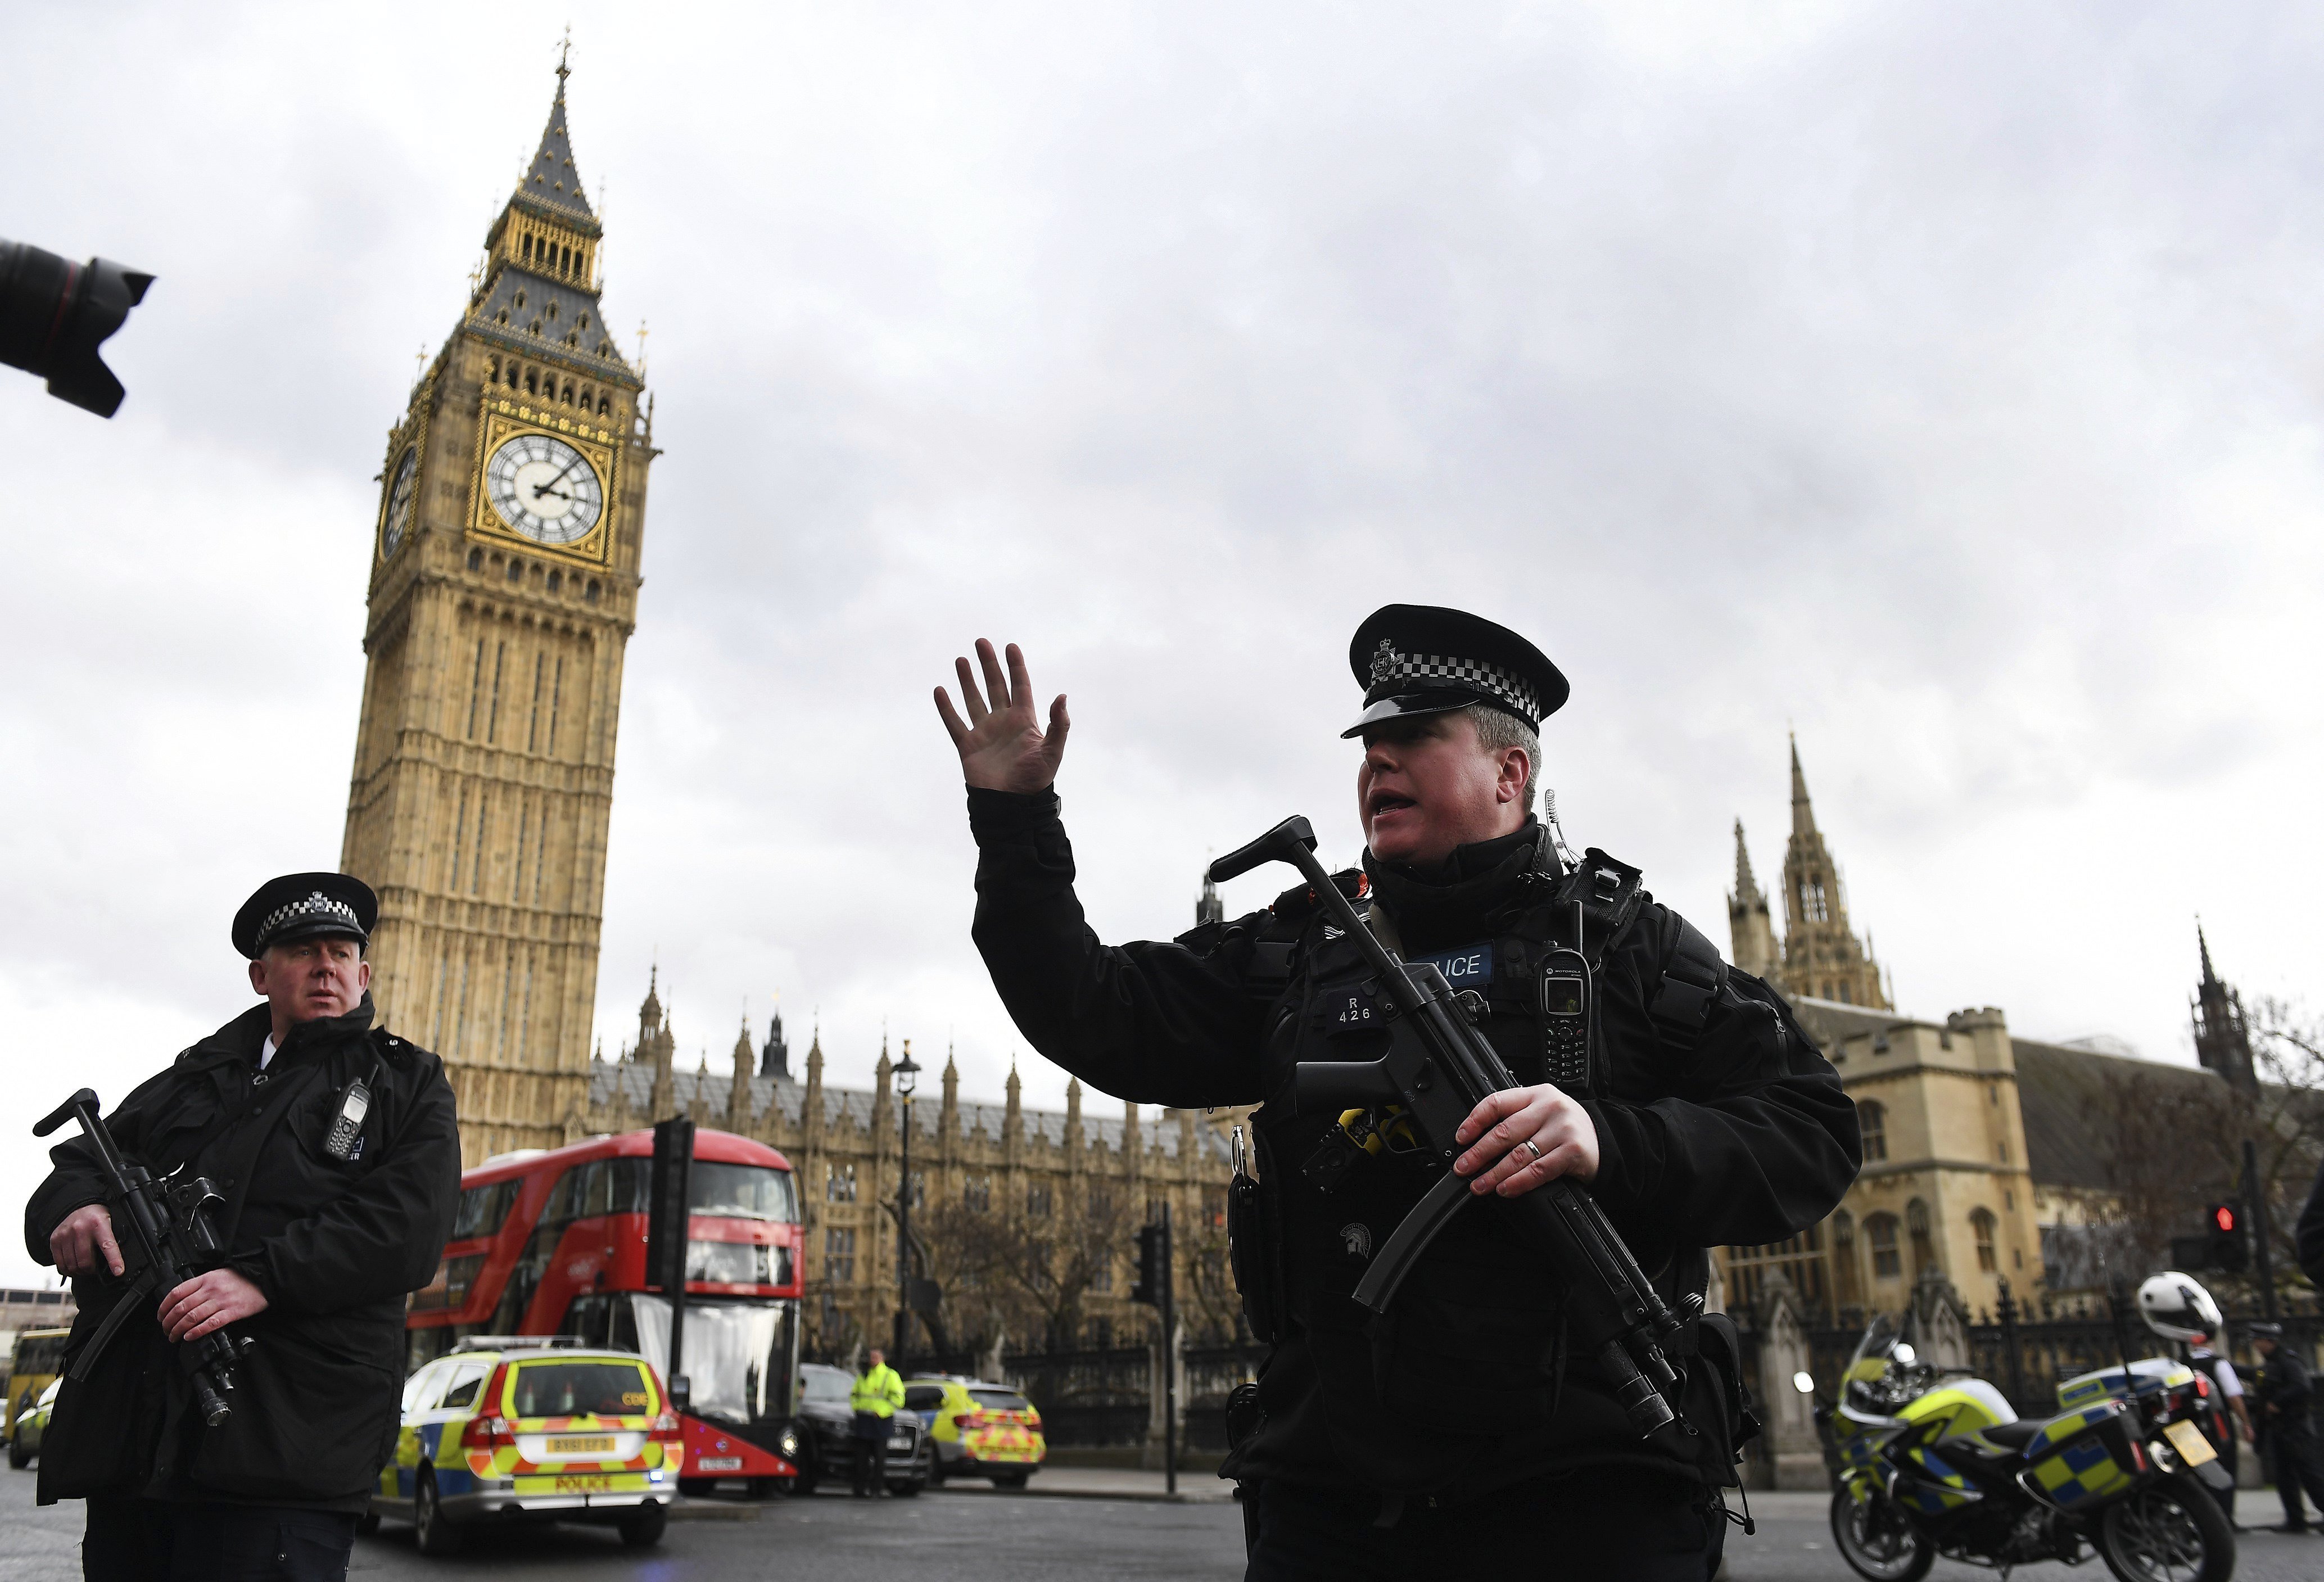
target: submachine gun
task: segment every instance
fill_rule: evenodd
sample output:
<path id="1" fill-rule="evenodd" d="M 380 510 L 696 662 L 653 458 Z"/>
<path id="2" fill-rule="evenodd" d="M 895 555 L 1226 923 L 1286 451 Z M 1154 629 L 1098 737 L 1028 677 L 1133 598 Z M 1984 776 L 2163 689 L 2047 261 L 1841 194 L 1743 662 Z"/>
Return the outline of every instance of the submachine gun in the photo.
<path id="1" fill-rule="evenodd" d="M 69 1119 L 77 1118 L 97 1153 L 118 1200 L 127 1210 L 135 1237 L 144 1254 L 144 1267 L 98 1327 L 70 1371 L 71 1377 L 84 1378 L 126 1318 L 148 1298 L 156 1305 L 180 1284 L 221 1264 L 225 1250 L 215 1226 L 214 1210 L 225 1198 L 208 1178 L 158 1178 L 121 1153 L 102 1117 L 96 1092 L 84 1087 L 32 1128 L 35 1137 L 47 1137 Z M 217 1427 L 229 1417 L 240 1352 L 253 1343 L 219 1329 L 187 1344 L 196 1355 L 191 1375 L 198 1410 L 208 1426 Z"/>
<path id="2" fill-rule="evenodd" d="M 1381 944 L 1313 853 L 1316 843 L 1307 819 L 1294 815 L 1250 844 L 1212 863 L 1208 878 L 1219 884 L 1273 860 L 1292 863 L 1378 975 L 1391 1045 L 1383 1059 L 1367 1062 L 1301 1061 L 1295 1068 L 1293 1096 L 1297 1112 L 1339 1111 L 1352 1106 L 1400 1105 L 1444 1173 L 1382 1245 L 1352 1294 L 1375 1317 L 1385 1313 L 1411 1267 L 1472 1196 L 1470 1180 L 1448 1168 L 1462 1149 L 1453 1142 L 1459 1126 L 1490 1094 L 1519 1086 L 1497 1052 L 1465 1014 L 1434 963 L 1404 961 Z M 1661 1343 L 1701 1312 L 1702 1298 L 1693 1295 L 1675 1312 L 1662 1299 L 1610 1221 L 1583 1185 L 1563 1176 L 1502 1203 L 1526 1241 L 1551 1263 L 1567 1291 L 1568 1320 L 1580 1341 L 1593 1353 L 1641 1438 L 1676 1420 L 1667 1392 L 1679 1383 Z"/>

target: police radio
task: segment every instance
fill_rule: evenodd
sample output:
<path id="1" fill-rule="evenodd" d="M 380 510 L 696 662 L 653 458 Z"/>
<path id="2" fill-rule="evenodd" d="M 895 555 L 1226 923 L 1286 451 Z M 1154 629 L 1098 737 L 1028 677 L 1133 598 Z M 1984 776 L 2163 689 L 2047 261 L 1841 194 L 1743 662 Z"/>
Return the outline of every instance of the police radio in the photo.
<path id="1" fill-rule="evenodd" d="M 1559 947 L 1545 954 L 1542 974 L 1542 1010 L 1544 1034 L 1544 1070 L 1545 1080 L 1572 1094 L 1587 1090 L 1591 1068 L 1589 1034 L 1592 985 L 1590 964 L 1579 950 Z"/>

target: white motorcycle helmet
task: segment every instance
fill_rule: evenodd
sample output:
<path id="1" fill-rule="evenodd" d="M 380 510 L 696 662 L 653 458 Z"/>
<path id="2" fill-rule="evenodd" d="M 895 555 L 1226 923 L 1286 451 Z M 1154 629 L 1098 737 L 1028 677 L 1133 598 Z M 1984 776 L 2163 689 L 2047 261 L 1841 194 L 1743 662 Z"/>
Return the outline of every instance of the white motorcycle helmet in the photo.
<path id="1" fill-rule="evenodd" d="M 2224 1320 L 2218 1304 L 2204 1286 L 2184 1272 L 2167 1271 L 2146 1279 L 2139 1288 L 2136 1300 L 2141 1314 L 2148 1328 L 2164 1338 L 2185 1342 L 2202 1337 L 2217 1337 L 2221 1331 Z"/>

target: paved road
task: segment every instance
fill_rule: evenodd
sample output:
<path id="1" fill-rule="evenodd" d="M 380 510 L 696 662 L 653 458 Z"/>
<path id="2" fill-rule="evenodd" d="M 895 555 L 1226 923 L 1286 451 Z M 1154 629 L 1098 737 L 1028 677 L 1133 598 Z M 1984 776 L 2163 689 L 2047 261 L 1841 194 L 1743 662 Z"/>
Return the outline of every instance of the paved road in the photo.
<path id="1" fill-rule="evenodd" d="M 1752 1503 L 1758 1531 L 1751 1538 L 1732 1528 L 1727 1550 L 1730 1582 L 1809 1582 L 1855 1577 L 1835 1551 L 1827 1523 L 1828 1496 L 1794 1494 L 1756 1496 Z M 2238 1534 L 2237 1582 L 2314 1582 L 2324 1576 L 2324 1538 L 2247 1531 Z M 2011 1573 L 2015 1582 L 2108 1582 L 2103 1562 L 2093 1559 L 2076 1568 L 2055 1564 L 2019 1568 Z M 2281 1520 L 2281 1509 L 2273 1493 L 2246 1490 L 2238 1500 L 2241 1519 Z M 1993 1571 L 1940 1560 L 1930 1574 L 1932 1582 L 1992 1582 Z"/>
<path id="2" fill-rule="evenodd" d="M 455 1560 L 429 1560 L 416 1554 L 408 1528 L 387 1524 L 376 1538 L 358 1540 L 350 1573 L 362 1579 L 554 1578 L 558 1582 L 763 1581 L 779 1558 L 782 1575 L 859 1582 L 1047 1582 L 1098 1577 L 1230 1582 L 1243 1573 L 1240 1511 L 1231 1503 L 1178 1503 L 990 1494 L 982 1491 L 866 1503 L 834 1494 L 770 1503 L 752 1521 L 675 1522 L 652 1550 L 628 1550 L 610 1531 L 559 1527 L 491 1534 Z M 32 1503 L 33 1476 L 0 1471 L 0 1582 L 78 1582 L 81 1510 L 76 1503 L 41 1509 Z"/>
<path id="3" fill-rule="evenodd" d="M 609 1532 L 571 1527 L 493 1534 L 458 1559 L 430 1562 L 413 1551 L 409 1529 L 389 1524 L 377 1538 L 357 1540 L 352 1572 L 368 1582 L 428 1578 L 557 1578 L 558 1582 L 761 1582 L 778 1559 L 785 1575 L 873 1582 L 1040 1582 L 1057 1577 L 1237 1579 L 1242 1571 L 1240 1513 L 1231 1503 L 1164 1503 L 1136 1500 L 1005 1494 L 975 1488 L 869 1503 L 830 1495 L 767 1505 L 753 1519 L 675 1522 L 658 1549 L 629 1551 Z M 1750 1539 L 1734 1530 L 1728 1548 L 1731 1582 L 1814 1582 L 1851 1577 L 1832 1549 L 1816 1496 L 1776 1495 L 1755 1503 L 1760 1531 Z M 0 1582 L 74 1582 L 78 1577 L 79 1506 L 34 1507 L 31 1474 L 0 1472 Z M 2242 1535 L 2238 1582 L 2311 1582 L 2324 1575 L 2324 1538 Z M 2046 1566 L 2016 1571 L 2018 1582 L 2089 1582 L 2099 1568 Z M 1932 1576 L 1942 1582 L 1989 1581 L 1992 1573 L 1941 1562 Z"/>

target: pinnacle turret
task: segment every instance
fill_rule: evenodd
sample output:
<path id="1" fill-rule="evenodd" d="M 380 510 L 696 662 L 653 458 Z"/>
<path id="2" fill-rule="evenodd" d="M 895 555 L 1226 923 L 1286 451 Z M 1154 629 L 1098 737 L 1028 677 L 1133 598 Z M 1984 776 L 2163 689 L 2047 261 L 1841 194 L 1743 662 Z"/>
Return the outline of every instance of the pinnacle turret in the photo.
<path id="1" fill-rule="evenodd" d="M 1795 837 L 1817 834 L 1812 810 L 1794 736 L 1790 741 L 1791 798 L 1793 819 L 1793 833 Z"/>

